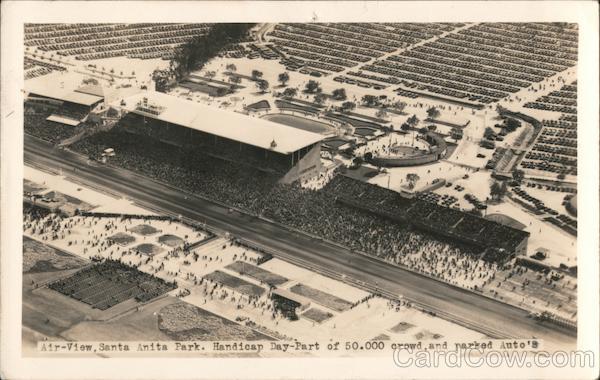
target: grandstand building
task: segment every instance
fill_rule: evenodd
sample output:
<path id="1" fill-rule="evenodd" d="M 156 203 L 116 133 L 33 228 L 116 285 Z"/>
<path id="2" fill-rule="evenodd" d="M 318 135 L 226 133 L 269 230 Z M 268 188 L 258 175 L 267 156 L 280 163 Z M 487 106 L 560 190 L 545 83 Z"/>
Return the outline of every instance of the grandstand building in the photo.
<path id="1" fill-rule="evenodd" d="M 205 153 L 222 159 L 245 163 L 258 169 L 281 174 L 280 183 L 290 183 L 299 179 L 311 178 L 319 174 L 322 168 L 320 157 L 322 135 L 237 113 L 208 106 L 159 92 L 147 91 L 125 98 L 111 105 L 121 111 L 121 119 L 115 128 L 123 128 L 129 132 L 148 135 L 163 142 L 195 149 L 203 149 Z"/>
<path id="2" fill-rule="evenodd" d="M 26 91 L 27 95 L 26 100 L 27 107 L 29 107 L 36 111 L 49 111 L 50 115 L 45 119 L 48 121 L 75 127 L 82 123 L 93 109 L 105 101 L 100 86 L 84 86 L 79 88 L 65 87 L 63 83 L 59 83 L 56 81 L 36 81 L 27 84 Z"/>

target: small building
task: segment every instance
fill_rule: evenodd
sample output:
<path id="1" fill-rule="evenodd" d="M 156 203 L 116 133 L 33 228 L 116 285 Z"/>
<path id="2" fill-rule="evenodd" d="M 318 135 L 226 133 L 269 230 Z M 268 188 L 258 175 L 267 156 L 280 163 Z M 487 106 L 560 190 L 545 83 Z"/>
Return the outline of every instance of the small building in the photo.
<path id="1" fill-rule="evenodd" d="M 310 301 L 304 297 L 284 289 L 278 289 L 273 290 L 271 294 L 271 298 L 273 301 L 274 309 L 278 311 L 287 318 L 291 320 L 298 320 L 297 312 L 306 310 L 310 305 Z"/>

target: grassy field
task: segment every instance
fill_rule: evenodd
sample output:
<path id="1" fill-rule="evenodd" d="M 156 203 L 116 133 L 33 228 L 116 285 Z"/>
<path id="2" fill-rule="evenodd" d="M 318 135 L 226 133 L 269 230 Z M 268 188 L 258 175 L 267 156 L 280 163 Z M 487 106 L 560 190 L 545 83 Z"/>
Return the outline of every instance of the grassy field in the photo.
<path id="1" fill-rule="evenodd" d="M 82 267 L 88 263 L 86 260 L 54 248 L 30 238 L 23 236 L 23 273 L 33 273 L 64 270 L 78 268 Z"/>
<path id="2" fill-rule="evenodd" d="M 254 297 L 260 297 L 265 293 L 265 289 L 242 279 L 217 270 L 205 276 L 205 278 L 223 285 L 242 294 Z"/>
<path id="3" fill-rule="evenodd" d="M 335 296 L 317 289 L 312 288 L 308 286 L 301 284 L 297 284 L 292 287 L 289 290 L 294 293 L 301 295 L 308 298 L 312 300 L 318 304 L 339 312 L 342 312 L 349 309 L 352 303 Z"/>
<path id="4" fill-rule="evenodd" d="M 158 232 L 158 230 L 150 225 L 141 224 L 129 229 L 131 231 L 137 234 L 139 234 L 145 236 L 152 235 Z"/>
<path id="5" fill-rule="evenodd" d="M 159 237 L 158 240 L 160 243 L 168 245 L 170 247 L 177 247 L 183 244 L 184 240 L 181 238 L 177 236 L 170 234 L 166 234 Z"/>
<path id="6" fill-rule="evenodd" d="M 118 233 L 113 235 L 108 238 L 110 240 L 122 246 L 126 246 L 132 243 L 136 240 L 135 237 L 131 236 L 131 235 L 120 232 Z"/>
<path id="7" fill-rule="evenodd" d="M 143 243 L 133 248 L 136 250 L 140 252 L 145 255 L 152 256 L 153 256 L 160 253 L 164 251 L 165 250 L 161 247 L 154 244 L 148 243 Z"/>
<path id="8" fill-rule="evenodd" d="M 184 341 L 193 340 L 270 340 L 270 338 L 247 327 L 226 319 L 190 304 L 183 302 L 179 302 L 162 308 L 158 314 L 159 330 L 174 340 Z"/>
<path id="9" fill-rule="evenodd" d="M 258 280 L 264 283 L 277 286 L 282 284 L 288 281 L 288 279 L 284 277 L 261 268 L 257 266 L 240 261 L 235 262 L 230 264 L 225 267 L 226 268 L 241 274 L 246 275 L 253 278 Z"/>

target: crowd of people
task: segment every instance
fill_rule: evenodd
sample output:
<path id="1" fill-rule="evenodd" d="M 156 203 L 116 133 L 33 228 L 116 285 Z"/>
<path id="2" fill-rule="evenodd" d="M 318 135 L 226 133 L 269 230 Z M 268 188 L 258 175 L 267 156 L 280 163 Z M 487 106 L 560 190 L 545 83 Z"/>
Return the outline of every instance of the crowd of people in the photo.
<path id="1" fill-rule="evenodd" d="M 100 264 L 85 268 L 68 277 L 49 284 L 49 288 L 81 301 L 97 309 L 105 310 L 128 299 L 133 298 L 139 302 L 146 302 L 175 288 L 176 284 L 167 282 L 162 279 L 140 271 L 119 261 L 107 259 Z"/>
<path id="2" fill-rule="evenodd" d="M 113 147 L 118 154 L 110 158 L 114 164 L 139 171 L 148 176 L 170 183 L 186 190 L 246 211 L 256 215 L 261 215 L 292 227 L 339 243 L 353 249 L 373 254 L 390 255 L 402 246 L 408 235 L 416 233 L 409 228 L 410 222 L 390 223 L 386 218 L 391 215 L 408 215 L 419 222 L 425 231 L 430 230 L 434 235 L 419 231 L 432 241 L 439 240 L 438 232 L 448 230 L 450 226 L 457 226 L 451 232 L 464 240 L 476 242 L 481 247 L 496 245 L 510 252 L 522 241 L 522 234 L 501 225 L 461 212 L 423 201 L 410 201 L 402 198 L 395 192 L 339 175 L 327 174 L 334 179 L 319 191 L 304 187 L 299 183 L 285 185 L 277 183 L 279 177 L 236 162 L 217 159 L 196 150 L 189 152 L 147 137 L 133 135 L 113 129 L 109 132 L 103 132 L 79 141 L 71 147 L 93 157 L 107 147 Z M 353 202 L 360 203 L 360 207 L 352 207 Z M 345 205 L 339 203 L 340 199 L 346 200 Z"/>
<path id="3" fill-rule="evenodd" d="M 60 143 L 61 141 L 74 135 L 78 132 L 77 128 L 69 125 L 45 120 L 50 114 L 24 114 L 24 129 L 25 133 L 39 138 L 54 144 Z"/>

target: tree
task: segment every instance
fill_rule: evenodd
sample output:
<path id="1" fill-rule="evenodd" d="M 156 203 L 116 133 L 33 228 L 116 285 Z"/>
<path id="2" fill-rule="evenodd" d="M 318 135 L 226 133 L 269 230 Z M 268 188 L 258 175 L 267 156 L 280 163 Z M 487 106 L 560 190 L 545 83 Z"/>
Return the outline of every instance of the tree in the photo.
<path id="1" fill-rule="evenodd" d="M 440 111 L 435 107 L 431 107 L 426 110 L 427 114 L 430 119 L 437 119 L 440 115 Z"/>
<path id="2" fill-rule="evenodd" d="M 312 80 L 309 80 L 305 87 L 305 91 L 308 93 L 312 93 L 321 92 L 320 83 L 316 81 Z"/>
<path id="3" fill-rule="evenodd" d="M 259 79 L 256 83 L 257 88 L 262 92 L 260 93 L 265 93 L 269 87 L 269 82 L 261 79 L 260 81 Z"/>
<path id="4" fill-rule="evenodd" d="M 432 124 L 428 126 L 427 125 L 427 129 L 432 132 L 436 131 L 437 127 L 436 125 Z"/>
<path id="5" fill-rule="evenodd" d="M 257 70 L 253 70 L 251 74 L 252 78 L 252 80 L 257 81 L 261 78 L 262 78 L 263 74 L 261 71 Z"/>
<path id="6" fill-rule="evenodd" d="M 505 182 L 499 183 L 501 182 L 495 181 L 494 182 L 490 188 L 490 194 L 492 198 L 498 200 L 503 198 L 506 193 L 507 189 L 507 186 Z"/>
<path id="7" fill-rule="evenodd" d="M 237 68 L 235 64 L 231 63 L 226 65 L 226 69 L 228 72 L 233 73 L 237 71 Z"/>
<path id="8" fill-rule="evenodd" d="M 557 179 L 562 181 L 562 179 L 563 181 L 566 177 L 564 173 L 560 173 L 559 175 L 558 173 Z"/>
<path id="9" fill-rule="evenodd" d="M 335 89 L 332 93 L 332 98 L 339 101 L 346 100 L 347 98 L 346 92 L 344 88 L 338 88 L 340 89 Z"/>
<path id="10" fill-rule="evenodd" d="M 228 93 L 228 89 L 224 87 L 218 87 L 217 90 L 216 95 L 219 97 L 221 97 L 227 94 Z"/>
<path id="11" fill-rule="evenodd" d="M 418 181 L 419 181 L 420 177 L 415 173 L 408 173 L 406 176 L 406 181 L 407 179 L 409 189 L 413 190 L 415 186 Z"/>
<path id="12" fill-rule="evenodd" d="M 378 110 L 376 114 L 376 117 L 382 119 L 386 119 L 388 115 L 387 111 L 383 108 L 382 108 Z"/>
<path id="13" fill-rule="evenodd" d="M 216 72 L 214 71 L 208 71 L 205 73 L 205 77 L 209 79 L 213 79 L 216 75 Z"/>
<path id="14" fill-rule="evenodd" d="M 229 77 L 229 81 L 234 84 L 238 84 L 241 83 L 241 77 L 240 77 L 236 75 L 233 75 Z"/>
<path id="15" fill-rule="evenodd" d="M 521 126 L 521 122 L 516 119 L 512 118 L 507 118 L 505 122 L 505 127 L 508 132 L 511 132 L 515 130 L 519 127 Z"/>
<path id="16" fill-rule="evenodd" d="M 512 176 L 514 180 L 520 183 L 524 178 L 524 171 L 519 169 L 516 169 L 512 171 Z"/>
<path id="17" fill-rule="evenodd" d="M 314 97 L 314 103 L 320 105 L 324 103 L 326 98 L 325 94 L 319 93 L 317 93 Z"/>
<path id="18" fill-rule="evenodd" d="M 297 90 L 298 89 L 294 88 L 289 87 L 291 88 L 286 88 L 283 92 L 283 96 L 286 98 L 292 98 L 296 96 L 297 94 Z"/>
<path id="19" fill-rule="evenodd" d="M 278 80 L 281 84 L 282 86 L 286 86 L 286 85 L 290 78 L 288 73 L 287 72 L 283 72 L 278 75 Z"/>
<path id="20" fill-rule="evenodd" d="M 371 95 L 364 95 L 361 100 L 362 103 L 366 106 L 371 107 L 376 105 L 379 103 L 379 99 L 377 96 Z"/>
<path id="21" fill-rule="evenodd" d="M 364 162 L 363 158 L 359 156 L 360 157 L 354 157 L 351 164 L 350 168 L 352 169 L 356 169 Z"/>
<path id="22" fill-rule="evenodd" d="M 418 131 L 420 134 L 425 135 L 428 131 L 428 129 L 424 127 L 421 127 Z"/>
<path id="23" fill-rule="evenodd" d="M 401 126 L 401 130 L 405 131 L 405 132 L 409 130 L 410 129 L 410 125 L 409 124 L 405 122 L 405 124 L 404 122 Z"/>
<path id="24" fill-rule="evenodd" d="M 484 137 L 491 140 L 495 138 L 496 134 L 492 128 L 490 127 L 486 127 L 484 131 Z"/>
<path id="25" fill-rule="evenodd" d="M 398 112 L 403 113 L 404 109 L 406 108 L 407 104 L 406 102 L 398 101 L 391 105 L 391 107 L 398 111 Z"/>
<path id="26" fill-rule="evenodd" d="M 407 119 L 407 123 L 412 127 L 414 128 L 419 122 L 420 121 L 416 115 L 413 115 Z"/>
<path id="27" fill-rule="evenodd" d="M 356 104 L 354 102 L 348 101 L 343 103 L 342 104 L 341 106 L 342 112 L 349 112 L 355 109 L 356 108 Z"/>

